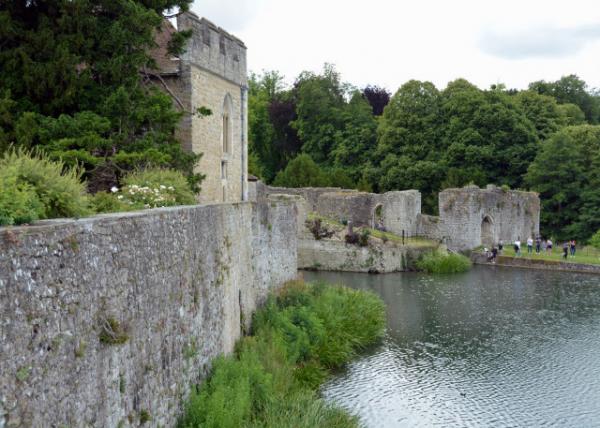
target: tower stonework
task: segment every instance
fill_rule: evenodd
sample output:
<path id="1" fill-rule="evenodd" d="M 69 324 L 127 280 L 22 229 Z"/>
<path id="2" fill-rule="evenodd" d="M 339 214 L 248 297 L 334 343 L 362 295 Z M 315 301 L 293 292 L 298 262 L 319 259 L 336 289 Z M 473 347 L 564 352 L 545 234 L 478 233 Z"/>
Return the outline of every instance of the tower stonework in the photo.
<path id="1" fill-rule="evenodd" d="M 247 82 L 246 47 L 243 42 L 209 21 L 188 11 L 177 17 L 177 31 L 191 30 L 192 35 L 188 41 L 184 52 L 179 58 L 161 59 L 160 76 L 179 108 L 185 112 L 176 134 L 186 150 L 203 154 L 196 168 L 197 172 L 205 175 L 199 196 L 199 203 L 247 201 L 247 97 L 248 91 Z M 166 33 L 176 31 L 171 25 Z"/>

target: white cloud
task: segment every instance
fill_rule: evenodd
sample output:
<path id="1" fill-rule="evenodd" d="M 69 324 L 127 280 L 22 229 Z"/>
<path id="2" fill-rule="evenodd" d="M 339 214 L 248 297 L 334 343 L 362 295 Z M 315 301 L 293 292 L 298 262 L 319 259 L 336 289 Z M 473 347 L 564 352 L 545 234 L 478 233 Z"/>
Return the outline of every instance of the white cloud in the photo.
<path id="1" fill-rule="evenodd" d="M 324 62 L 334 63 L 344 79 L 356 85 L 376 84 L 385 86 L 393 91 L 409 79 L 430 80 L 440 87 L 457 78 L 463 77 L 483 88 L 500 81 L 511 87 L 526 87 L 529 82 L 540 79 L 553 80 L 574 72 L 593 86 L 600 86 L 600 44 L 594 24 L 600 22 L 600 8 L 595 0 L 570 0 L 568 4 L 561 0 L 418 0 L 305 0 L 301 1 L 281 0 L 237 1 L 197 0 L 193 9 L 242 39 L 248 47 L 248 65 L 254 72 L 263 69 L 280 71 L 291 81 L 303 70 L 320 71 Z M 545 33 L 535 38 L 536 31 Z"/>
<path id="2" fill-rule="evenodd" d="M 600 25 L 584 25 L 572 28 L 539 27 L 521 29 L 517 31 L 511 30 L 488 30 L 483 33 L 480 44 L 482 49 L 489 54 L 508 59 L 539 58 L 558 58 L 576 55 L 587 45 L 600 39 Z"/>
<path id="3" fill-rule="evenodd" d="M 205 17 L 217 25 L 231 32 L 241 31 L 252 21 L 264 3 L 262 0 L 196 0 L 191 7 L 192 11 L 198 15 Z"/>

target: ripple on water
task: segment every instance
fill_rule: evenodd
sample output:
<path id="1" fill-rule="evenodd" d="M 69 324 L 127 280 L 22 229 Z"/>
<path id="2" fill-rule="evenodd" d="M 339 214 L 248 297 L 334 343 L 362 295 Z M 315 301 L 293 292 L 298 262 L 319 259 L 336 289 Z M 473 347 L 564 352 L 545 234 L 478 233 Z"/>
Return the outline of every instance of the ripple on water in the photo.
<path id="1" fill-rule="evenodd" d="M 317 274 L 320 278 L 364 289 L 371 289 L 383 296 L 388 306 L 388 334 L 379 348 L 350 364 L 347 370 L 326 384 L 322 390 L 324 397 L 359 415 L 367 427 L 511 427 L 592 427 L 600 425 L 600 277 L 562 273 L 476 268 L 467 274 L 450 277 L 428 277 L 416 274 L 375 276 L 346 274 L 329 275 Z"/>

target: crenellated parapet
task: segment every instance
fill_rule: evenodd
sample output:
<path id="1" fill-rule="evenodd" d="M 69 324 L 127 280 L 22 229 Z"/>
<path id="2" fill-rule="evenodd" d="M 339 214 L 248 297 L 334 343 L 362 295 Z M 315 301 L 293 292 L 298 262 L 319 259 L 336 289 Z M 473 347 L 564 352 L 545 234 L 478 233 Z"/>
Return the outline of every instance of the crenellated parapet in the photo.
<path id="1" fill-rule="evenodd" d="M 243 86 L 247 86 L 246 46 L 241 40 L 204 18 L 200 18 L 192 12 L 186 12 L 178 17 L 177 23 L 179 31 L 192 30 L 192 35 L 188 42 L 186 52 L 181 56 L 182 66 L 191 64 L 210 72 L 235 84 Z"/>

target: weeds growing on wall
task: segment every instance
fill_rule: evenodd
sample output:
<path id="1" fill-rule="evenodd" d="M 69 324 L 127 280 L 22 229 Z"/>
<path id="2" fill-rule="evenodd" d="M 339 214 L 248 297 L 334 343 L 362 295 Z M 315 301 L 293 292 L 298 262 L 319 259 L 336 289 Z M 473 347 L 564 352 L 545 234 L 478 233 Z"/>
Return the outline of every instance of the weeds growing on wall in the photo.
<path id="1" fill-rule="evenodd" d="M 416 263 L 417 268 L 426 272 L 436 274 L 442 274 L 466 272 L 471 268 L 471 261 L 466 257 L 462 255 L 453 253 L 448 253 L 444 251 L 436 251 L 434 252 L 424 254 Z"/>
<path id="2" fill-rule="evenodd" d="M 234 356 L 218 358 L 214 363 L 212 375 L 199 390 L 192 393 L 178 427 L 271 427 L 275 428 L 320 427 L 351 427 L 359 425 L 356 418 L 325 403 L 317 394 L 316 387 L 322 383 L 331 369 L 342 366 L 361 350 L 381 337 L 385 323 L 384 303 L 372 293 L 319 284 L 313 285 L 295 281 L 290 283 L 276 296 L 271 296 L 263 309 L 257 312 L 253 320 L 254 335 L 240 340 Z"/>

